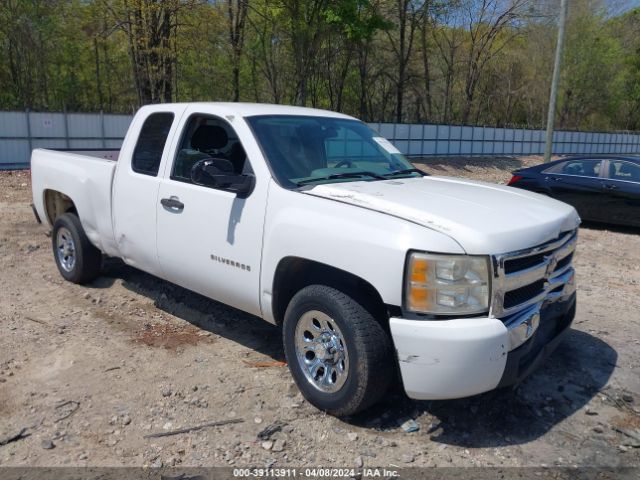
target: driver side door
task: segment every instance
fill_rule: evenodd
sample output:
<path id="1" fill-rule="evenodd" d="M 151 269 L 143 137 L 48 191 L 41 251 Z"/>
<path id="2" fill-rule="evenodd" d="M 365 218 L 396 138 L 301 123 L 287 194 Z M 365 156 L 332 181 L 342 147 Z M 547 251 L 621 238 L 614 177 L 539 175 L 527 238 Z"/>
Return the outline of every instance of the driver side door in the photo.
<path id="1" fill-rule="evenodd" d="M 184 123 L 183 132 L 169 161 L 160 184 L 157 208 L 157 239 L 159 262 L 165 278 L 188 289 L 256 315 L 260 315 L 259 302 L 259 280 L 262 234 L 268 182 L 256 181 L 256 186 L 248 198 L 238 198 L 235 193 L 192 183 L 190 176 L 191 168 L 197 161 L 208 158 L 223 158 L 229 160 L 237 173 L 253 172 L 240 141 L 231 124 L 222 118 L 207 114 L 192 113 Z"/>

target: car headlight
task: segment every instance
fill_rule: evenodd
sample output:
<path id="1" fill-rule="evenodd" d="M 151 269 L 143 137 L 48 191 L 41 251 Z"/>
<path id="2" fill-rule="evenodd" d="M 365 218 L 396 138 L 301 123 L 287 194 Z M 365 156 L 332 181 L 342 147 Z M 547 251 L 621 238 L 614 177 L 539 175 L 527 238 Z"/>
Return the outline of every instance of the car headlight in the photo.
<path id="1" fill-rule="evenodd" d="M 461 315 L 478 314 L 488 312 L 490 295 L 489 274 L 489 258 L 485 256 L 449 255 L 431 254 L 415 252 L 409 254 L 407 262 L 405 285 L 405 303 L 406 309 L 412 312 L 439 315 Z"/>

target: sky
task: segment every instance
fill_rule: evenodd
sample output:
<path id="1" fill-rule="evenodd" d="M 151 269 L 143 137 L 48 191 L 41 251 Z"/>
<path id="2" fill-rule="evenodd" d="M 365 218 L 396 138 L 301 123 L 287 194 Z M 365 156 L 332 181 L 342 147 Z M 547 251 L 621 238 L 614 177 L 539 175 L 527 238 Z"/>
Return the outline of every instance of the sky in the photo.
<path id="1" fill-rule="evenodd" d="M 624 12 L 631 9 L 640 7 L 640 0 L 607 0 L 605 2 L 608 6 L 610 15 L 614 16 Z"/>

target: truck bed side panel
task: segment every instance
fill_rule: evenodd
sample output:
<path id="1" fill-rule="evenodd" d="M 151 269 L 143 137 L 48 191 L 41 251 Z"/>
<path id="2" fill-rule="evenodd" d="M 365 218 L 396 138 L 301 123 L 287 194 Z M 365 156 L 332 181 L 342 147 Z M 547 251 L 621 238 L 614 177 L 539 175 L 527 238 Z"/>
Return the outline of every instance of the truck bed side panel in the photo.
<path id="1" fill-rule="evenodd" d="M 94 245 L 106 254 L 116 256 L 118 255 L 113 233 L 111 210 L 111 200 L 112 184 L 116 162 L 67 152 L 60 152 L 42 149 L 35 149 L 32 154 L 31 166 L 33 201 L 40 218 L 51 226 L 52 219 L 46 214 L 45 201 L 45 191 L 50 190 L 62 193 L 72 200 L 87 236 Z"/>

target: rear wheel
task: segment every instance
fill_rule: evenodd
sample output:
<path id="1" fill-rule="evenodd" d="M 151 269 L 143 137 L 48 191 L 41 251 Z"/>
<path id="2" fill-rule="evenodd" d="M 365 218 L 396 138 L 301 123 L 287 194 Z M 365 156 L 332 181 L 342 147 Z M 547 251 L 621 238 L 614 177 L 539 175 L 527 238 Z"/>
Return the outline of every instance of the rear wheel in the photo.
<path id="1" fill-rule="evenodd" d="M 51 237 L 54 256 L 59 272 L 66 280 L 80 284 L 89 282 L 95 279 L 100 273 L 102 254 L 88 239 L 76 214 L 66 213 L 57 218 L 54 223 Z"/>
<path id="2" fill-rule="evenodd" d="M 350 415 L 363 410 L 377 402 L 385 393 L 393 377 L 393 359 L 390 339 L 378 321 L 353 298 L 331 287 L 320 285 L 313 285 L 304 288 L 293 297 L 286 311 L 283 327 L 285 353 L 292 375 L 304 397 L 317 408 L 338 416 Z"/>

